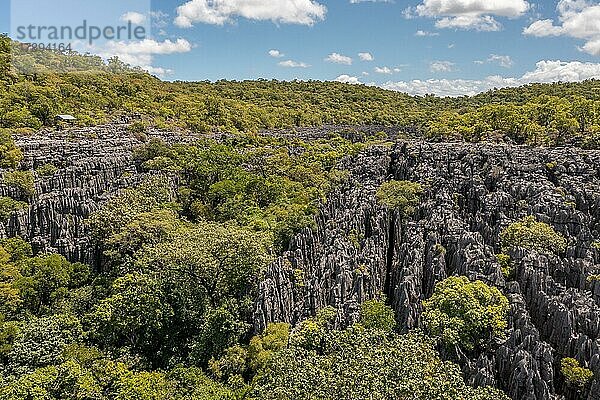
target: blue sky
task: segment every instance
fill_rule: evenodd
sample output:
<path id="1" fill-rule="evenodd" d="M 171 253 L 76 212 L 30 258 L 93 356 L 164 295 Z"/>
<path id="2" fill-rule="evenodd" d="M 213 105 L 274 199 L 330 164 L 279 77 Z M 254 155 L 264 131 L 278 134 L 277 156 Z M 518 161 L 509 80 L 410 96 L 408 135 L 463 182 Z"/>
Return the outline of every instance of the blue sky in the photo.
<path id="1" fill-rule="evenodd" d="M 111 51 L 133 64 L 138 64 L 168 80 L 200 80 L 273 78 L 282 80 L 299 79 L 338 80 L 345 82 L 371 84 L 418 94 L 429 92 L 445 95 L 471 94 L 496 86 L 516 85 L 533 81 L 577 80 L 600 76 L 600 1 L 584 0 L 406 0 L 385 1 L 335 0 L 152 0 L 107 0 L 100 2 L 83 2 L 89 5 L 85 13 L 91 17 L 101 15 L 106 24 L 117 24 L 129 10 L 136 23 L 152 25 L 152 36 L 142 44 L 97 43 L 85 50 L 108 56 Z M 13 0 L 13 22 L 6 12 L 0 22 L 0 30 L 8 32 L 24 19 L 23 15 L 15 16 L 14 9 L 29 10 L 32 19 L 38 16 L 49 24 L 71 18 L 73 25 L 83 17 L 66 4 L 76 0 Z M 36 4 L 63 4 L 54 13 Z"/>

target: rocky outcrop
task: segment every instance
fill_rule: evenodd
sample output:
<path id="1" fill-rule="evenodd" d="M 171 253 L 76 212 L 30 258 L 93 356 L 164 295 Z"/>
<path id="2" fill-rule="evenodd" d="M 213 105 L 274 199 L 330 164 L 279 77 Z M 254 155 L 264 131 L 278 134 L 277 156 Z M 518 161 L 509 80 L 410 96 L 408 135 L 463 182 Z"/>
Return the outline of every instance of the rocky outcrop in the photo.
<path id="1" fill-rule="evenodd" d="M 134 147 L 140 145 L 146 136 L 133 135 L 127 131 L 127 124 L 113 124 L 92 128 L 74 129 L 67 131 L 42 131 L 29 136 L 21 136 L 16 139 L 17 145 L 22 148 L 24 155 L 22 169 L 34 171 L 40 167 L 49 164 L 58 168 L 57 172 L 49 176 L 42 176 L 36 173 L 35 195 L 27 201 L 31 204 L 28 209 L 14 214 L 0 227 L 0 234 L 4 237 L 20 236 L 29 241 L 37 252 L 57 252 L 66 256 L 69 260 L 85 262 L 93 265 L 97 261 L 98 253 L 94 245 L 90 242 L 85 221 L 108 198 L 120 189 L 134 185 L 142 180 L 144 175 L 137 172 L 132 153 Z M 19 197 L 14 188 L 0 184 L 0 196 Z M 150 132 L 149 137 L 156 136 L 168 141 L 180 140 L 174 135 L 157 132 Z"/>
<path id="2" fill-rule="evenodd" d="M 351 172 L 347 181 L 330 195 L 317 216 L 315 230 L 305 229 L 293 239 L 289 250 L 270 266 L 261 281 L 255 311 L 255 327 L 260 330 L 273 321 L 299 322 L 329 304 L 338 310 L 336 323 L 340 328 L 357 320 L 361 302 L 385 294 L 394 309 L 402 331 L 421 327 L 422 301 L 432 294 L 435 284 L 451 275 L 464 275 L 499 287 L 511 302 L 507 338 L 492 351 L 473 355 L 462 362 L 466 380 L 474 386 L 494 385 L 504 389 L 513 399 L 600 399 L 600 281 L 588 277 L 600 273 L 600 250 L 592 244 L 600 238 L 600 153 L 570 149 L 538 149 L 514 146 L 401 142 L 392 147 L 371 147 L 341 164 Z M 63 132 L 43 132 L 17 139 L 25 154 L 24 167 L 32 170 L 49 163 L 59 168 L 55 175 L 36 178 L 36 192 L 27 211 L 16 213 L 0 228 L 2 237 L 19 235 L 33 243 L 37 251 L 57 251 L 74 261 L 95 263 L 98 255 L 88 236 L 85 220 L 119 189 L 130 186 L 144 178 L 137 172 L 131 149 L 142 142 L 119 124 L 96 128 Z M 534 215 L 568 237 L 568 249 L 558 257 L 519 249 L 510 254 L 516 271 L 508 279 L 503 276 L 495 255 L 500 252 L 499 233 L 509 224 L 525 215 Z M 419 207 L 411 217 L 405 219 L 375 202 L 376 188 L 389 179 L 419 181 L 426 189 Z M 575 358 L 596 374 L 591 386 L 579 392 L 565 383 L 559 370 L 560 359 L 567 356 Z M 182 137 L 156 132 L 149 133 L 170 141 L 182 141 Z M 14 189 L 0 184 L 0 196 L 15 195 Z M 302 135 L 310 138 L 315 133 L 306 130 Z"/>
<path id="3" fill-rule="evenodd" d="M 592 245 L 600 236 L 600 153 L 569 149 L 539 149 L 501 145 L 437 144 L 413 142 L 398 144 L 392 148 L 374 147 L 345 163 L 351 174 L 349 181 L 332 195 L 319 214 L 315 231 L 306 230 L 296 237 L 289 251 L 270 267 L 261 285 L 256 310 L 256 328 L 261 329 L 270 321 L 298 322 L 329 304 L 338 309 L 337 325 L 342 326 L 357 320 L 360 303 L 384 293 L 395 311 L 401 328 L 405 331 L 421 326 L 422 301 L 430 296 L 436 283 L 451 275 L 464 275 L 499 287 L 509 298 L 511 309 L 507 340 L 491 352 L 482 354 L 463 363 L 463 369 L 470 384 L 499 386 L 515 399 L 583 398 L 600 399 L 600 323 L 599 282 L 587 280 L 589 276 L 600 273 L 600 251 Z M 549 224 L 569 239 L 568 249 L 562 256 L 553 256 L 522 250 L 512 253 L 515 275 L 506 280 L 494 255 L 500 252 L 499 234 L 508 224 L 530 214 Z M 427 188 L 416 214 L 407 220 L 375 203 L 375 191 L 382 182 L 391 179 L 419 181 Z M 579 392 L 565 384 L 559 371 L 559 364 L 562 357 L 574 357 L 594 372 L 596 378 L 586 390 Z"/>

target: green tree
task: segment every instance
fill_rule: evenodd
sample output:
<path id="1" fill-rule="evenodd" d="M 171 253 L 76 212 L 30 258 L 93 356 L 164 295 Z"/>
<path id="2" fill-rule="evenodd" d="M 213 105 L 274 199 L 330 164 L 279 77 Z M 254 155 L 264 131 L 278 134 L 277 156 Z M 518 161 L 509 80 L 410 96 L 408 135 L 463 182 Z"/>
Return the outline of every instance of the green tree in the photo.
<path id="1" fill-rule="evenodd" d="M 503 248 L 507 250 L 518 247 L 541 252 L 551 252 L 560 253 L 565 251 L 567 244 L 566 239 L 549 225 L 543 222 L 538 222 L 534 216 L 527 216 L 519 221 L 511 224 L 501 232 L 500 237 Z"/>
<path id="2" fill-rule="evenodd" d="M 378 300 L 365 301 L 361 306 L 360 319 L 359 321 L 361 325 L 368 329 L 380 329 L 386 331 L 392 331 L 396 326 L 394 311 L 382 301 Z"/>
<path id="3" fill-rule="evenodd" d="M 97 340 L 113 348 L 128 346 L 155 364 L 161 362 L 161 355 L 158 351 L 161 347 L 170 327 L 169 322 L 174 312 L 164 295 L 159 282 L 151 276 L 135 273 L 116 279 L 112 286 L 112 295 L 101 301 L 95 309 L 87 318 L 90 322 Z"/>
<path id="4" fill-rule="evenodd" d="M 14 139 L 9 130 L 5 129 L 0 129 L 0 168 L 16 168 L 23 158 L 23 154 L 20 148 L 16 146 Z"/>
<path id="5" fill-rule="evenodd" d="M 420 184 L 408 181 L 398 181 L 392 180 L 382 184 L 377 191 L 376 196 L 378 201 L 389 208 L 398 210 L 403 217 L 408 217 L 414 212 L 420 201 L 420 197 L 423 192 L 423 188 Z"/>
<path id="6" fill-rule="evenodd" d="M 508 299 L 495 287 L 491 287 L 480 281 L 471 282 L 467 277 L 450 277 L 436 284 L 433 295 L 423 303 L 424 307 L 423 320 L 428 332 L 446 346 L 451 349 L 458 347 L 463 350 L 485 349 L 495 342 L 505 338 L 505 331 L 508 325 L 507 319 L 509 307 Z"/>
<path id="7" fill-rule="evenodd" d="M 577 388 L 582 388 L 588 384 L 592 379 L 594 375 L 592 371 L 586 368 L 581 367 L 579 363 L 576 359 L 572 358 L 563 358 L 561 361 L 561 372 L 565 379 L 568 384 Z"/>

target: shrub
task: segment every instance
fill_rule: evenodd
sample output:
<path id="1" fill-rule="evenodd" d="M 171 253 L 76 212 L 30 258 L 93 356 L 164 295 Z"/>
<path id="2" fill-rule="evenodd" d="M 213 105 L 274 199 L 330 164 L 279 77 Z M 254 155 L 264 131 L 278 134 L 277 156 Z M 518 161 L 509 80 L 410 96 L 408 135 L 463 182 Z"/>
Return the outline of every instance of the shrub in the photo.
<path id="1" fill-rule="evenodd" d="M 553 252 L 558 253 L 562 252 L 566 249 L 567 243 L 566 239 L 559 233 L 554 230 L 551 226 L 543 222 L 538 222 L 534 216 L 527 216 L 521 220 L 510 225 L 501 233 L 500 237 L 503 249 L 508 249 L 517 247 L 544 252 Z"/>
<path id="2" fill-rule="evenodd" d="M 392 331 L 396 326 L 394 311 L 382 301 L 378 300 L 372 300 L 364 302 L 361 306 L 360 319 L 361 325 L 368 329 L 378 329 L 386 331 Z"/>
<path id="3" fill-rule="evenodd" d="M 585 386 L 593 377 L 593 372 L 586 368 L 580 367 L 579 363 L 576 359 L 572 358 L 563 358 L 561 361 L 561 372 L 565 378 L 566 381 L 569 385 L 581 388 Z"/>
<path id="4" fill-rule="evenodd" d="M 514 272 L 514 268 L 511 262 L 511 259 L 509 255 L 502 253 L 496 255 L 497 260 L 500 266 L 502 273 L 503 274 L 505 278 L 510 278 Z"/>
<path id="5" fill-rule="evenodd" d="M 7 185 L 18 189 L 24 196 L 29 197 L 33 196 L 35 193 L 35 180 L 32 171 L 12 171 L 10 172 L 5 172 L 3 176 L 3 182 Z"/>
<path id="6" fill-rule="evenodd" d="M 54 165 L 49 163 L 41 166 L 36 169 L 36 173 L 40 176 L 46 177 L 53 176 L 58 170 L 58 168 Z"/>
<path id="7" fill-rule="evenodd" d="M 376 196 L 379 202 L 391 209 L 397 209 L 403 217 L 409 216 L 414 212 L 415 208 L 419 203 L 421 194 L 423 193 L 423 188 L 420 184 L 408 181 L 398 181 L 392 180 L 382 184 L 377 191 Z"/>
<path id="8" fill-rule="evenodd" d="M 133 134 L 138 134 L 143 133 L 146 131 L 147 127 L 145 123 L 141 121 L 136 121 L 129 125 L 127 128 L 128 131 Z"/>
<path id="9" fill-rule="evenodd" d="M 0 222 L 6 222 L 12 213 L 21 210 L 27 209 L 28 205 L 27 203 L 15 200 L 9 197 L 0 197 Z"/>
<path id="10" fill-rule="evenodd" d="M 585 137 L 582 143 L 581 147 L 584 149 L 593 150 L 600 149 L 600 132 L 594 132 L 596 133 L 592 133 Z"/>
<path id="11" fill-rule="evenodd" d="M 248 347 L 248 362 L 249 366 L 254 373 L 265 367 L 277 351 L 279 351 L 287 346 L 289 342 L 290 330 L 290 325 L 286 323 L 270 323 L 262 334 L 252 338 Z"/>
<path id="12" fill-rule="evenodd" d="M 0 129 L 0 168 L 16 168 L 23 158 L 23 154 L 21 150 L 17 147 L 11 134 L 8 130 Z"/>
<path id="13" fill-rule="evenodd" d="M 426 328 L 432 336 L 438 339 L 449 348 L 456 346 L 469 350 L 488 347 L 492 341 L 504 339 L 507 326 L 507 316 L 509 305 L 507 298 L 495 287 L 491 287 L 480 281 L 471 282 L 467 277 L 450 277 L 436 285 L 434 293 L 430 299 L 424 302 L 425 311 L 423 315 Z"/>
<path id="14" fill-rule="evenodd" d="M 587 282 L 590 283 L 597 281 L 600 281 L 600 274 L 597 274 L 593 275 L 589 275 L 586 279 Z"/>

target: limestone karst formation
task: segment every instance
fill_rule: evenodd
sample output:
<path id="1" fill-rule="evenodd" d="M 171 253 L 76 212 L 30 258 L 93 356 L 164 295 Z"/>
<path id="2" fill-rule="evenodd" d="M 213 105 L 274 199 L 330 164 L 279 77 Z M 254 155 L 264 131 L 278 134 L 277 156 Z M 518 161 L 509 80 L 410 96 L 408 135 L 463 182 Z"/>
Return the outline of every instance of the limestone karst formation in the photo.
<path id="1" fill-rule="evenodd" d="M 490 351 L 462 363 L 466 380 L 473 385 L 491 385 L 501 388 L 514 399 L 549 399 L 560 393 L 568 398 L 600 399 L 600 379 L 596 378 L 586 394 L 568 390 L 558 372 L 561 357 L 575 357 L 600 377 L 600 280 L 587 278 L 600 273 L 600 248 L 593 246 L 600 236 L 600 152 L 568 148 L 545 149 L 505 145 L 398 141 L 392 146 L 374 146 L 342 162 L 350 172 L 349 180 L 331 194 L 317 216 L 317 229 L 306 229 L 294 238 L 289 249 L 270 266 L 259 287 L 253 320 L 257 331 L 274 321 L 298 322 L 330 304 L 338 310 L 337 323 L 340 327 L 356 321 L 360 303 L 382 293 L 386 294 L 404 331 L 421 326 L 422 301 L 432 294 L 435 283 L 455 273 L 498 286 L 510 300 L 508 339 Z M 60 168 L 55 175 L 36 179 L 36 194 L 28 210 L 14 214 L 3 228 L 3 236 L 19 235 L 30 241 L 38 251 L 55 250 L 71 259 L 96 265 L 100 256 L 88 237 L 84 220 L 117 190 L 141 181 L 131 150 L 140 142 L 120 126 L 108 126 L 64 133 L 41 133 L 18 139 L 17 143 L 25 152 L 24 166 L 33 169 L 50 162 Z M 511 252 L 515 272 L 509 281 L 502 273 L 496 256 L 500 251 L 500 232 L 511 223 L 529 214 L 550 225 L 569 240 L 565 254 L 553 255 L 518 249 Z M 377 203 L 374 191 L 389 179 L 420 181 L 426 189 L 414 215 L 405 218 Z M 1 186 L 1 195 L 10 195 L 9 187 Z M 156 133 L 167 140 L 179 140 L 168 135 Z"/>

